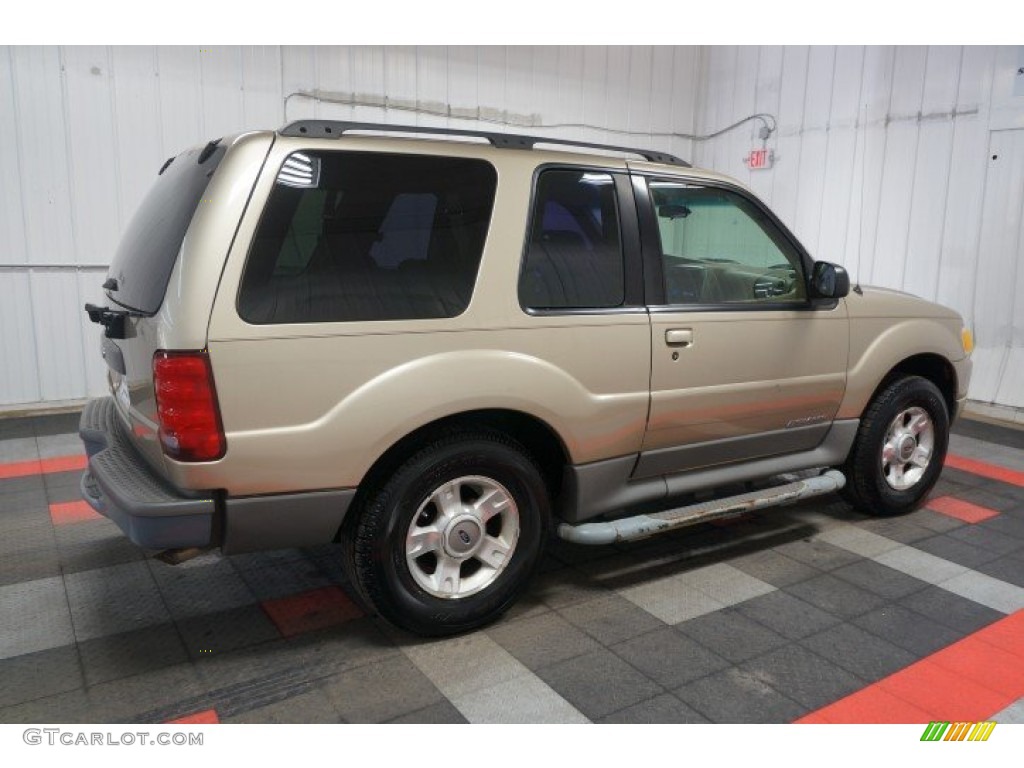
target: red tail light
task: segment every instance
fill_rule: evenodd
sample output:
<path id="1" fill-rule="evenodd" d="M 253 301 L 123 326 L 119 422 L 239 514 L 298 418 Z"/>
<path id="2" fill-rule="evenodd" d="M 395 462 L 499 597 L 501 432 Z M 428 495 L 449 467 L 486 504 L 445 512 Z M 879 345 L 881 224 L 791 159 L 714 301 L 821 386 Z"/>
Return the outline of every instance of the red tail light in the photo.
<path id="1" fill-rule="evenodd" d="M 211 461 L 221 458 L 225 453 L 226 441 L 221 422 L 209 357 L 205 351 L 183 352 L 158 351 L 153 357 L 153 368 L 160 438 L 164 453 L 171 458 L 188 462 Z"/>

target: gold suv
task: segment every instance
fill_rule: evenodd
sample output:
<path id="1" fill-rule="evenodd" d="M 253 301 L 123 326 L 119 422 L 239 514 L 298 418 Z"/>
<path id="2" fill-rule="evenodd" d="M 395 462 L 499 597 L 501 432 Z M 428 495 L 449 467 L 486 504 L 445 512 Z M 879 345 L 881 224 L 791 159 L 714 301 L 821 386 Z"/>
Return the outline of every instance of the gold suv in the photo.
<path id="1" fill-rule="evenodd" d="M 866 513 L 890 515 L 914 508 L 936 481 L 946 452 L 950 421 L 967 395 L 971 338 L 956 312 L 908 295 L 855 286 L 840 266 L 815 261 L 766 206 L 736 182 L 661 153 L 504 134 L 307 120 L 211 142 L 167 160 L 120 242 L 104 286 L 108 305 L 85 308 L 104 329 L 102 343 L 111 396 L 89 402 L 79 428 L 91 460 L 82 481 L 83 497 L 142 547 L 157 549 L 172 563 L 210 546 L 230 553 L 337 542 L 353 584 L 367 604 L 394 623 L 422 635 L 462 632 L 497 618 L 525 588 L 551 534 L 586 545 L 634 539 L 735 512 L 839 490 Z M 738 484 L 755 489 L 694 504 L 691 497 Z"/>

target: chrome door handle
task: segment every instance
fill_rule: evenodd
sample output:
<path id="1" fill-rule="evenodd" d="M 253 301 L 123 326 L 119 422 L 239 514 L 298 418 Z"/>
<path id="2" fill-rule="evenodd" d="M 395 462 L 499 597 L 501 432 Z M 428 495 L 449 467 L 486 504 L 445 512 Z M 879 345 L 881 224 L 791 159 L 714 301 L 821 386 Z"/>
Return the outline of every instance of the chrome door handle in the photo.
<path id="1" fill-rule="evenodd" d="M 692 329 L 672 329 L 666 330 L 665 337 L 666 344 L 672 346 L 679 346 L 688 347 L 693 345 L 693 334 Z"/>

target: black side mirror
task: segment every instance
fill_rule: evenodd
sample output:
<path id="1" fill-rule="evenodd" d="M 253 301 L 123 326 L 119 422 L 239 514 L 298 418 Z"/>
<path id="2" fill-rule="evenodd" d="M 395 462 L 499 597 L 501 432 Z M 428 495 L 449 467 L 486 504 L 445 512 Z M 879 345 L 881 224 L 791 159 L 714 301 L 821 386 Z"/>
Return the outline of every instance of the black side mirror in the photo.
<path id="1" fill-rule="evenodd" d="M 670 204 L 658 206 L 657 211 L 659 217 L 673 220 L 688 217 L 692 212 L 690 208 L 684 205 Z"/>
<path id="2" fill-rule="evenodd" d="M 813 298 L 839 299 L 848 295 L 850 288 L 850 283 L 848 274 L 844 268 L 831 262 L 814 262 L 811 278 L 811 293 Z"/>

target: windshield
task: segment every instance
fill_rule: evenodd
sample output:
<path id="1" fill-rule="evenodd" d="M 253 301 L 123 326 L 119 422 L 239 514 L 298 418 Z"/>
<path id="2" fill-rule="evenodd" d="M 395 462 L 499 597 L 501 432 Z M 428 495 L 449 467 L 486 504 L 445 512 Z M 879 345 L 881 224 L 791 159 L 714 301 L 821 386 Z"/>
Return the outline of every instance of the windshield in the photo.
<path id="1" fill-rule="evenodd" d="M 204 148 L 196 148 L 182 153 L 165 165 L 153 186 L 135 213 L 121 239 L 108 273 L 116 282 L 116 288 L 107 291 L 109 298 L 122 306 L 147 314 L 153 314 L 159 309 L 179 251 L 189 225 L 210 180 L 225 152 L 225 148 L 211 144 Z"/>

